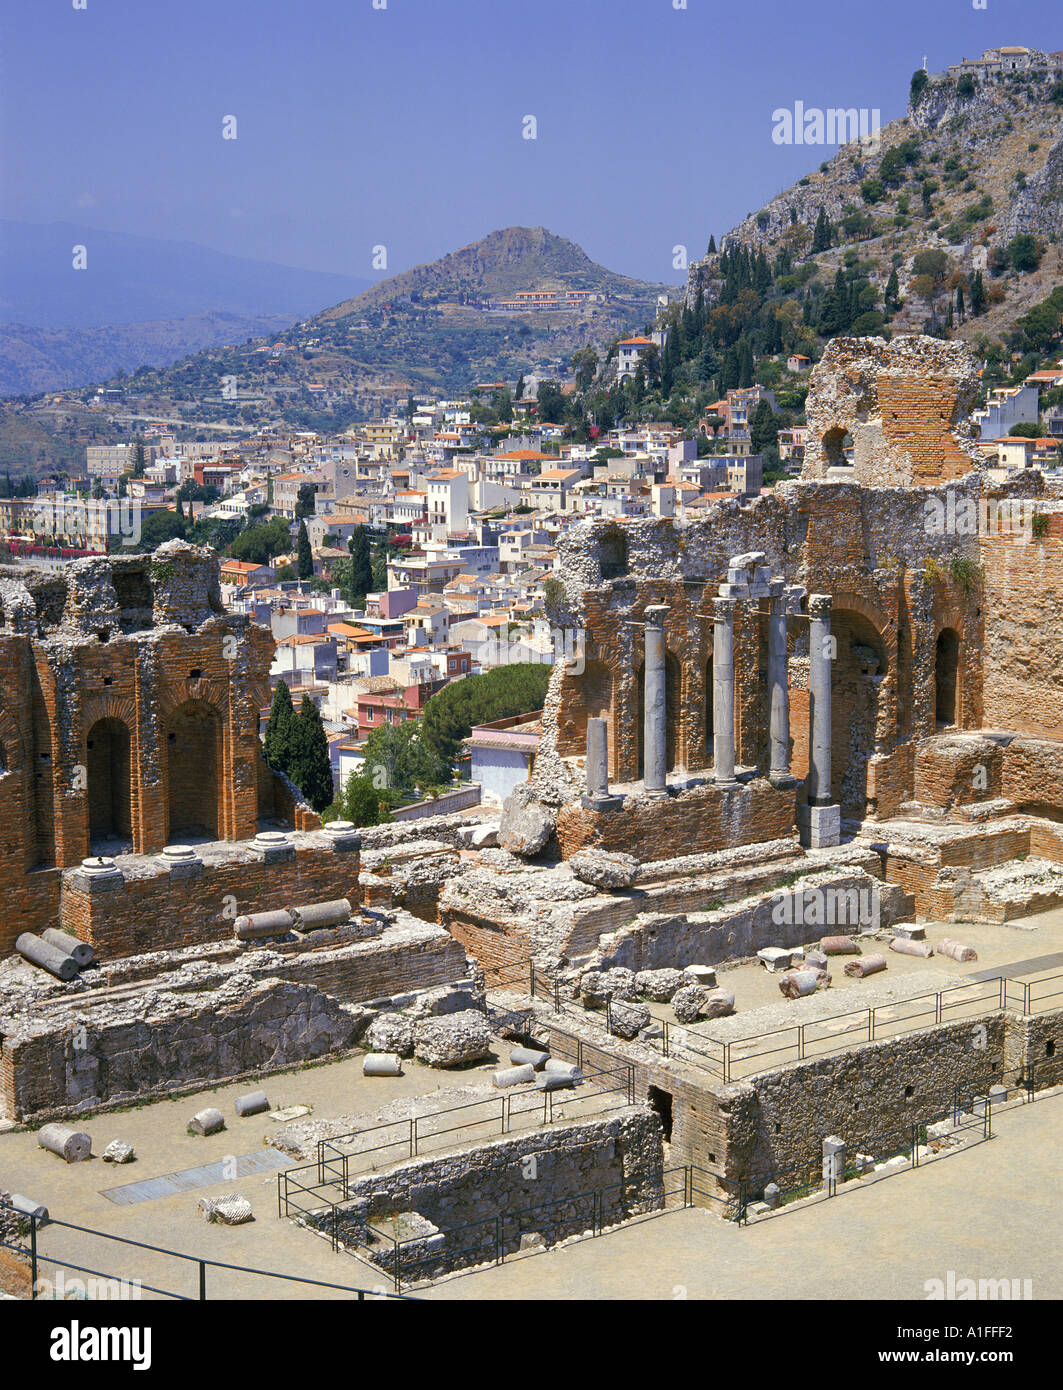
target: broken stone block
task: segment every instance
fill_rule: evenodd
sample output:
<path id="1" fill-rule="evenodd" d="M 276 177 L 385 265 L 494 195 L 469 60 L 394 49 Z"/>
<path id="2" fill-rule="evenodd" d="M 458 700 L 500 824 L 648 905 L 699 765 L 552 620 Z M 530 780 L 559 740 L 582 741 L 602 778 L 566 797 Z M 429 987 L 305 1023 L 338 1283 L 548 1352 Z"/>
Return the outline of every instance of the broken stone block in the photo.
<path id="1" fill-rule="evenodd" d="M 498 847 L 499 827 L 498 823 L 483 823 L 479 824 L 460 826 L 456 832 L 456 841 L 460 847 L 476 850 Z"/>
<path id="2" fill-rule="evenodd" d="M 554 827 L 554 818 L 525 786 L 520 786 L 504 801 L 499 833 L 499 845 L 512 853 L 527 857 L 533 857 L 543 849 L 553 833 Z"/>
<path id="3" fill-rule="evenodd" d="M 202 1136 L 210 1135 L 225 1129 L 225 1121 L 221 1111 L 212 1107 L 203 1110 L 194 1115 L 187 1128 L 189 1133 Z"/>
<path id="4" fill-rule="evenodd" d="M 414 1048 L 414 1023 L 412 1019 L 396 1013 L 384 1013 L 377 1016 L 367 1030 L 366 1041 L 371 1049 L 376 1052 L 394 1053 L 405 1058 L 412 1056 Z"/>
<path id="5" fill-rule="evenodd" d="M 621 966 L 605 970 L 585 972 L 580 980 L 580 997 L 584 1008 L 604 1008 L 606 1000 L 635 1000 L 637 996 L 634 972 Z"/>
<path id="6" fill-rule="evenodd" d="M 886 956 L 875 954 L 847 962 L 844 967 L 844 973 L 851 978 L 862 978 L 871 974 L 880 972 L 887 969 L 888 962 Z"/>
<path id="7" fill-rule="evenodd" d="M 821 969 L 826 970 L 828 963 L 828 957 L 821 951 L 814 950 L 805 952 L 803 963 L 805 968 Z"/>
<path id="8" fill-rule="evenodd" d="M 698 964 L 692 964 L 685 967 L 682 973 L 686 976 L 691 983 L 710 988 L 714 988 L 718 979 L 714 968 Z"/>
<path id="9" fill-rule="evenodd" d="M 641 996 L 655 1002 L 669 1002 L 677 991 L 691 980 L 681 970 L 664 968 L 655 970 L 646 970 L 636 973 L 634 982 L 636 990 Z M 712 972 L 714 982 L 716 972 Z"/>
<path id="10" fill-rule="evenodd" d="M 232 1226 L 246 1223 L 253 1220 L 253 1212 L 250 1202 L 239 1193 L 230 1193 L 217 1198 L 206 1197 L 199 1199 L 198 1208 L 200 1212 L 207 1221 Z"/>
<path id="11" fill-rule="evenodd" d="M 924 925 L 913 923 L 898 923 L 893 925 L 892 932 L 895 937 L 918 941 L 925 941 L 926 930 Z"/>
<path id="12" fill-rule="evenodd" d="M 763 966 L 770 972 L 774 973 L 789 970 L 793 962 L 793 951 L 786 949 L 769 947 L 758 951 L 757 956 Z"/>
<path id="13" fill-rule="evenodd" d="M 939 942 L 937 948 L 938 953 L 959 962 L 969 962 L 978 960 L 977 953 L 974 948 L 956 941 L 947 938 Z"/>
<path id="14" fill-rule="evenodd" d="M 924 958 L 930 958 L 935 953 L 929 943 L 922 941 L 912 940 L 906 937 L 895 937 L 889 941 L 889 949 L 897 953 Z"/>
<path id="15" fill-rule="evenodd" d="M 270 1120 L 277 1123 L 288 1123 L 312 1113 L 312 1107 L 304 1105 L 294 1105 L 269 1112 Z"/>
<path id="16" fill-rule="evenodd" d="M 577 878 L 584 882 L 600 888 L 614 890 L 630 887 L 635 880 L 639 867 L 639 861 L 629 854 L 595 849 L 586 849 L 573 854 L 567 862 Z"/>
<path id="17" fill-rule="evenodd" d="M 467 1011 L 459 1013 L 426 1019 L 414 1024 L 414 1053 L 417 1058 L 430 1066 L 446 1068 L 460 1066 L 487 1058 L 490 1051 L 490 1033 L 485 1016 L 478 1011 Z"/>
<path id="18" fill-rule="evenodd" d="M 820 943 L 820 951 L 828 956 L 842 954 L 860 954 L 860 946 L 849 936 L 824 937 Z"/>
<path id="19" fill-rule="evenodd" d="M 692 984 L 683 987 L 675 993 L 671 1002 L 677 1021 L 682 1024 L 693 1024 L 701 1015 L 701 1008 L 705 1003 L 708 996 L 708 991 L 700 985 Z"/>
<path id="20" fill-rule="evenodd" d="M 628 1040 L 634 1039 L 651 1021 L 651 1016 L 647 1006 L 640 1004 L 619 1004 L 613 1003 L 610 1009 L 612 1032 L 615 1036 Z"/>
<path id="21" fill-rule="evenodd" d="M 763 1196 L 764 1204 L 768 1210 L 773 1210 L 778 1207 L 781 1197 L 781 1190 L 777 1184 L 770 1183 L 765 1187 Z"/>
<path id="22" fill-rule="evenodd" d="M 377 1052 L 364 1057 L 362 1069 L 363 1076 L 399 1076 L 403 1074 L 400 1057 L 396 1053 L 382 1052 Z"/>
<path id="23" fill-rule="evenodd" d="M 268 1111 L 270 1107 L 266 1093 L 262 1091 L 256 1091 L 237 1098 L 235 1102 L 235 1109 L 238 1116 L 243 1117 L 251 1116 Z"/>
<path id="24" fill-rule="evenodd" d="M 518 1047 L 510 1051 L 509 1060 L 512 1066 L 530 1065 L 536 1070 L 541 1069 L 549 1059 L 550 1055 L 548 1051 L 543 1051 L 522 1047 Z"/>
<path id="25" fill-rule="evenodd" d="M 51 1123 L 43 1126 L 38 1132 L 38 1142 L 39 1146 L 61 1157 L 69 1164 L 86 1160 L 92 1157 L 92 1141 L 89 1135 L 66 1125 Z"/>
<path id="26" fill-rule="evenodd" d="M 706 997 L 699 1010 L 699 1016 L 708 1019 L 729 1016 L 735 1012 L 734 995 L 726 990 L 718 988 L 707 993 Z"/>
<path id="27" fill-rule="evenodd" d="M 540 1250 L 546 1248 L 546 1241 L 544 1235 L 539 1232 L 526 1232 L 521 1235 L 519 1246 L 518 1253 L 530 1250 Z"/>
<path id="28" fill-rule="evenodd" d="M 528 1063 L 499 1070 L 493 1074 L 493 1085 L 498 1089 L 504 1089 L 534 1081 L 536 1076 L 536 1069 Z"/>
<path id="29" fill-rule="evenodd" d="M 132 1146 L 119 1140 L 113 1140 L 104 1150 L 101 1156 L 104 1162 L 123 1164 L 133 1161 L 135 1157 L 135 1150 Z"/>

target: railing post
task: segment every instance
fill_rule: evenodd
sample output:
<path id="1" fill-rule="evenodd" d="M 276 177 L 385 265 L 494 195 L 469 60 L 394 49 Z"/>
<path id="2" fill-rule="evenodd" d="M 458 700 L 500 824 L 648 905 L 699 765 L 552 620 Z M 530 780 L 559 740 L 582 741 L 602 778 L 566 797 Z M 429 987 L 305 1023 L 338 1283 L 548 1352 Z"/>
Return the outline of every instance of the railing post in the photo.
<path id="1" fill-rule="evenodd" d="M 731 1062 L 730 1055 L 731 1045 L 729 1041 L 724 1042 L 724 1074 L 723 1079 L 725 1083 L 731 1082 Z"/>
<path id="2" fill-rule="evenodd" d="M 417 1152 L 417 1122 L 416 1117 L 412 1117 L 410 1121 L 409 1143 L 411 1157 L 416 1156 Z"/>
<path id="3" fill-rule="evenodd" d="M 662 1048 L 663 1056 L 669 1057 L 669 1022 L 665 1019 L 663 1026 Z"/>
<path id="4" fill-rule="evenodd" d="M 918 1157 L 918 1125 L 913 1123 L 911 1133 L 911 1159 L 913 1167 L 917 1167 L 919 1162 Z"/>
<path id="5" fill-rule="evenodd" d="M 559 979 L 555 979 L 553 991 L 554 995 L 554 1004 L 555 1012 L 561 1014 L 560 985 Z"/>
<path id="6" fill-rule="evenodd" d="M 535 993 L 535 968 L 533 963 L 529 962 L 529 997 L 534 999 Z"/>
<path id="7" fill-rule="evenodd" d="M 349 1170 L 350 1154 L 345 1152 L 343 1155 L 343 1187 L 345 1200 L 349 1194 Z"/>
<path id="8" fill-rule="evenodd" d="M 30 1235 L 31 1257 L 31 1299 L 35 1300 L 37 1296 L 38 1274 L 37 1231 L 37 1216 L 31 1212 L 30 1217 L 31 1226 Z"/>
<path id="9" fill-rule="evenodd" d="M 805 1056 L 805 1024 L 800 1024 L 798 1030 L 798 1059 L 803 1060 Z"/>
<path id="10" fill-rule="evenodd" d="M 496 1263 L 504 1263 L 505 1254 L 504 1243 L 504 1236 L 502 1226 L 502 1216 L 495 1216 L 495 1225 Z"/>
<path id="11" fill-rule="evenodd" d="M 199 1300 L 202 1301 L 206 1300 L 206 1262 L 201 1258 L 198 1262 L 199 1268 Z"/>
<path id="12" fill-rule="evenodd" d="M 874 1040 L 874 1009 L 870 1006 L 868 1009 L 868 1040 L 869 1042 Z"/>
<path id="13" fill-rule="evenodd" d="M 1032 982 L 1028 981 L 1023 983 L 1024 997 L 1024 1013 L 1027 1017 L 1031 1015 L 1031 996 Z"/>
<path id="14" fill-rule="evenodd" d="M 940 1024 L 942 1020 L 942 998 L 941 993 L 939 990 L 935 997 L 935 1024 Z"/>

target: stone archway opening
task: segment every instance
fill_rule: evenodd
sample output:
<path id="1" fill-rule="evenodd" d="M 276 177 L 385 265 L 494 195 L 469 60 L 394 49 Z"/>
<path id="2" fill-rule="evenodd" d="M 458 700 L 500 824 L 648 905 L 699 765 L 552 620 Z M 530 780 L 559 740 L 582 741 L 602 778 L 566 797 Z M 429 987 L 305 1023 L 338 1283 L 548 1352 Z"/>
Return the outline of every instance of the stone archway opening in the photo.
<path id="1" fill-rule="evenodd" d="M 882 684 L 887 672 L 886 644 L 873 623 L 860 612 L 835 608 L 831 621 L 832 637 L 836 644 L 831 677 L 832 723 L 832 792 L 846 819 L 863 820 L 874 810 L 867 798 L 868 763 L 877 746 L 882 698 Z"/>
<path id="2" fill-rule="evenodd" d="M 108 716 L 97 721 L 88 732 L 86 739 L 86 768 L 89 811 L 89 832 L 90 850 L 101 850 L 105 845 L 114 853 L 114 841 L 125 842 L 132 847 L 131 777 L 131 744 L 130 731 L 124 722 Z"/>
<path id="3" fill-rule="evenodd" d="M 827 468 L 840 468 L 851 467 L 852 463 L 847 454 L 853 447 L 853 440 L 851 434 L 841 427 L 834 427 L 826 432 L 823 439 L 823 456 Z"/>
<path id="4" fill-rule="evenodd" d="M 218 839 L 221 833 L 222 821 L 220 802 L 222 747 L 222 727 L 216 711 L 204 702 L 193 700 L 184 703 L 171 714 L 166 727 L 168 820 L 167 842 L 171 843 L 186 839 Z"/>
<path id="5" fill-rule="evenodd" d="M 959 654 L 959 634 L 953 628 L 943 628 L 937 638 L 935 656 L 935 717 L 937 726 L 954 726 L 958 724 Z"/>

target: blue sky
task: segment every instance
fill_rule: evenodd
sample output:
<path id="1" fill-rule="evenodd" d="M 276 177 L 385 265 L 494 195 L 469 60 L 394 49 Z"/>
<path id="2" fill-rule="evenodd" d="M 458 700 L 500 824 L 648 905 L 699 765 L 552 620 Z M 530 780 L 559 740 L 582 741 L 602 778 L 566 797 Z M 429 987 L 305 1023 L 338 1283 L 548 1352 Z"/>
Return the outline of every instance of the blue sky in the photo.
<path id="1" fill-rule="evenodd" d="M 0 0 L 0 216 L 31 221 L 68 221 L 166 239 L 191 240 L 230 253 L 373 278 L 371 248 L 386 245 L 390 273 L 444 254 L 505 225 L 542 225 L 573 240 L 611 269 L 653 280 L 680 280 L 671 258 L 677 242 L 700 256 L 706 243 L 820 162 L 821 151 L 772 144 L 772 110 L 794 105 L 880 108 L 884 122 L 903 113 L 910 76 L 926 54 L 931 72 L 999 43 L 1063 49 L 1063 16 L 1044 0 L 940 0 L 686 0 L 686 10 L 675 0 L 389 0 L 381 10 L 370 0 L 83 0 Z M 521 138 L 526 115 L 537 117 L 538 139 Z M 237 139 L 222 140 L 222 121 L 236 116 Z"/>

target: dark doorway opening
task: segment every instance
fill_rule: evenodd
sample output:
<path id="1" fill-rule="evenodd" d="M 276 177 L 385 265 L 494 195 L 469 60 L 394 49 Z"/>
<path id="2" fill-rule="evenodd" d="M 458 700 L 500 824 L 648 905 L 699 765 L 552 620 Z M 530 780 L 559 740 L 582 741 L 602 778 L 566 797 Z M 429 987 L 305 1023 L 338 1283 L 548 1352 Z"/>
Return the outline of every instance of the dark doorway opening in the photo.
<path id="1" fill-rule="evenodd" d="M 648 1089 L 648 1101 L 652 1109 L 656 1112 L 662 1124 L 664 1142 L 671 1142 L 673 1115 L 673 1098 L 671 1094 L 655 1086 L 650 1085 Z"/>

